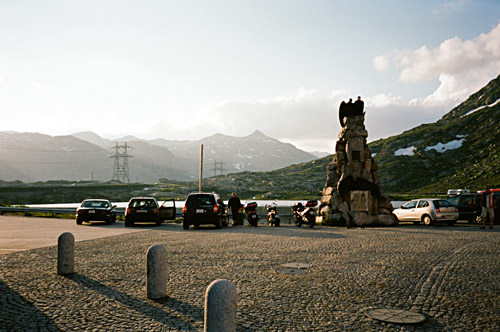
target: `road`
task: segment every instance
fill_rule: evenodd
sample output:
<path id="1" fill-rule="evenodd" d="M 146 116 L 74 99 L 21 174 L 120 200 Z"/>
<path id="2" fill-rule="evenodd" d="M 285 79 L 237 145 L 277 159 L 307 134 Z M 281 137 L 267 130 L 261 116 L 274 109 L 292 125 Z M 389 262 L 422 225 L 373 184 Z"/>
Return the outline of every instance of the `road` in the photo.
<path id="1" fill-rule="evenodd" d="M 123 222 L 118 222 L 112 225 L 105 225 L 97 223 L 86 223 L 82 225 L 76 225 L 75 220 L 71 219 L 49 218 L 42 218 L 0 215 L 0 255 L 25 250 L 50 246 L 57 245 L 57 240 L 60 235 L 65 232 L 71 232 L 75 237 L 75 241 L 82 241 L 146 230 L 148 229 L 143 227 L 137 228 L 125 228 Z"/>
<path id="2" fill-rule="evenodd" d="M 75 274 L 65 277 L 56 275 L 57 248 L 53 246 L 20 251 L 0 256 L 0 331 L 203 331 L 204 295 L 207 287 L 214 279 L 229 279 L 236 285 L 238 296 L 238 331 L 410 331 L 421 332 L 454 331 L 500 331 L 500 309 L 500 228 L 482 230 L 476 225 L 439 226 L 429 227 L 406 224 L 402 226 L 352 229 L 327 227 L 303 228 L 287 225 L 277 228 L 262 226 L 255 228 L 237 226 L 218 230 L 212 227 L 184 230 L 177 224 L 166 224 L 158 228 L 150 227 L 127 229 L 120 224 L 109 232 L 122 231 L 129 233 L 104 234 L 109 226 L 91 226 L 77 227 L 72 222 L 53 232 L 98 230 L 96 238 L 77 242 L 75 246 Z M 147 248 L 160 243 L 166 248 L 168 265 L 167 298 L 155 302 L 146 298 L 145 273 Z M 366 314 L 370 308 L 390 308 L 408 310 L 425 315 L 425 322 L 413 325 L 386 323 L 369 318 Z M 305 263 L 311 266 L 300 273 L 287 274 L 286 263 Z M 27 221 L 50 223 L 61 220 L 21 218 L 17 222 L 29 228 Z M 0 226 L 8 217 L 0 217 Z"/>

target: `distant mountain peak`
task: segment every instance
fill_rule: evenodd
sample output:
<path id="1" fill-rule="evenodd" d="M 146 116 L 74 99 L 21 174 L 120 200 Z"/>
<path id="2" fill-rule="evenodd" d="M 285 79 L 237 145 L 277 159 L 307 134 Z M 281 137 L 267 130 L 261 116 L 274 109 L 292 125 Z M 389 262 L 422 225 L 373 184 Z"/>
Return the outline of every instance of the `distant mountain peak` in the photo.
<path id="1" fill-rule="evenodd" d="M 268 137 L 265 134 L 258 130 L 255 130 L 253 133 L 246 137 L 258 138 L 263 137 Z"/>

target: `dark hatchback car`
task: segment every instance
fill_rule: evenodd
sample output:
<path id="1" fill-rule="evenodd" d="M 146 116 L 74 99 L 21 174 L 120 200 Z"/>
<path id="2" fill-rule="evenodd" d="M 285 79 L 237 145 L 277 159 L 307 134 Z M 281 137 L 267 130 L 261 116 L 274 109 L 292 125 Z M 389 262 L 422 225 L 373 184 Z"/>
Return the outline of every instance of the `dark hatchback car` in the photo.
<path id="1" fill-rule="evenodd" d="M 212 224 L 216 226 L 216 228 L 226 227 L 228 224 L 228 216 L 226 207 L 218 194 L 212 193 L 192 193 L 187 197 L 183 211 L 183 228 L 188 229 L 192 225 L 197 227 L 203 224 Z"/>
<path id="2" fill-rule="evenodd" d="M 107 224 L 115 223 L 116 219 L 116 210 L 115 212 L 116 205 L 112 205 L 112 204 L 109 200 L 101 199 L 87 199 L 82 202 L 76 211 L 76 223 L 80 226 L 83 222 L 98 221 L 103 221 Z"/>
<path id="3" fill-rule="evenodd" d="M 136 223 L 141 222 L 154 223 L 159 227 L 164 220 L 175 220 L 176 216 L 175 205 L 175 200 L 167 200 L 160 206 L 154 197 L 135 197 L 129 200 L 125 213 L 125 227 L 133 226 Z"/>

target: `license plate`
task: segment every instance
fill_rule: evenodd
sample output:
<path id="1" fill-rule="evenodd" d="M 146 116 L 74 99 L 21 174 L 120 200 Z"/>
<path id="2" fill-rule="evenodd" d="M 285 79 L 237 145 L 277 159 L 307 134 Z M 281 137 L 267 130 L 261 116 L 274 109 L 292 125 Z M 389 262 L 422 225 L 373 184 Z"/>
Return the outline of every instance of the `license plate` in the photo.
<path id="1" fill-rule="evenodd" d="M 137 213 L 146 213 L 149 211 L 145 210 L 137 210 Z"/>
<path id="2" fill-rule="evenodd" d="M 89 214 L 95 214 L 95 210 L 89 210 Z"/>
<path id="3" fill-rule="evenodd" d="M 196 213 L 204 213 L 204 209 L 198 209 L 197 208 Z"/>

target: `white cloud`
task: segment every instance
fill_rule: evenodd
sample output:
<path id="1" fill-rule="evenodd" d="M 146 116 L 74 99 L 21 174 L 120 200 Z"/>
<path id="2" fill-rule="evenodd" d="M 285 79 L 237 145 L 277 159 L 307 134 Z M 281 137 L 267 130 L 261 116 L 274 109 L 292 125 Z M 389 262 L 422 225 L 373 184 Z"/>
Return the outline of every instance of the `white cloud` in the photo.
<path id="1" fill-rule="evenodd" d="M 343 90 L 326 93 L 311 89 L 302 88 L 291 94 L 256 100 L 228 100 L 204 106 L 198 110 L 196 115 L 177 119 L 166 119 L 158 122 L 153 131 L 157 136 L 168 136 L 191 140 L 200 138 L 217 133 L 235 136 L 245 136 L 257 129 L 269 136 L 295 145 L 303 149 L 328 151 L 333 153 L 332 147 L 341 128 L 338 119 L 338 108 L 342 100 L 347 100 L 349 94 Z"/>
<path id="2" fill-rule="evenodd" d="M 482 87 L 490 80 L 499 74 L 500 62 L 500 23 L 489 32 L 469 40 L 464 41 L 456 37 L 444 41 L 437 47 L 433 49 L 424 46 L 415 50 L 396 51 L 391 58 L 401 69 L 399 77 L 402 82 L 415 83 L 433 79 L 438 79 L 440 83 L 439 87 L 429 96 L 419 99 L 418 102 L 425 106 L 446 106 L 463 100 Z"/>
<path id="3" fill-rule="evenodd" d="M 373 66 L 376 71 L 381 72 L 387 70 L 389 64 L 389 60 L 384 56 L 375 56 L 372 61 Z"/>
<path id="4" fill-rule="evenodd" d="M 456 0 L 444 4 L 440 7 L 437 9 L 433 10 L 433 14 L 436 15 L 440 15 L 441 13 L 454 12 L 460 11 L 464 9 L 464 5 L 468 2 L 470 2 L 470 0 Z"/>

